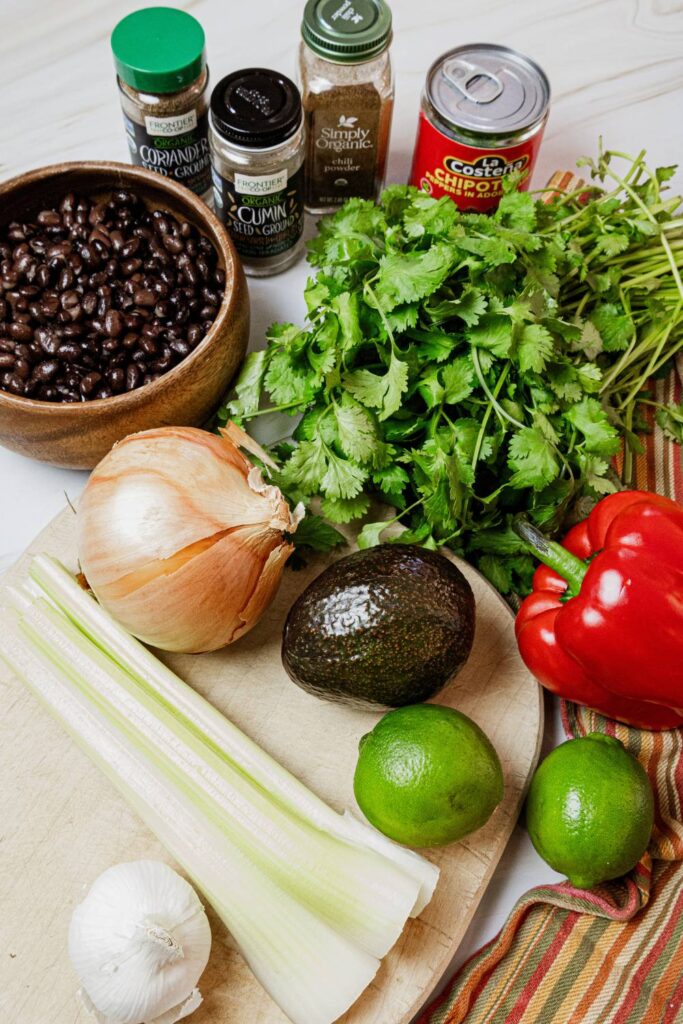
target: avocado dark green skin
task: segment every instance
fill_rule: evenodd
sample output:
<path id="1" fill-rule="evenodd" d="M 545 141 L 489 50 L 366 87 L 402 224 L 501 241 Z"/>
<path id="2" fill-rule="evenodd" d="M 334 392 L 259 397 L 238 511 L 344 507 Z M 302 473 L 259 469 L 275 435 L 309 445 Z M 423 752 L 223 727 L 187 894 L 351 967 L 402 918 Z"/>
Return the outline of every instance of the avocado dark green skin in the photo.
<path id="1" fill-rule="evenodd" d="M 380 545 L 340 559 L 321 573 L 300 596 L 290 609 L 283 631 L 282 662 L 291 679 L 303 689 L 323 699 L 372 708 L 389 708 L 423 702 L 436 694 L 458 672 L 468 658 L 474 638 L 475 604 L 471 587 L 459 569 L 443 555 L 412 545 Z"/>

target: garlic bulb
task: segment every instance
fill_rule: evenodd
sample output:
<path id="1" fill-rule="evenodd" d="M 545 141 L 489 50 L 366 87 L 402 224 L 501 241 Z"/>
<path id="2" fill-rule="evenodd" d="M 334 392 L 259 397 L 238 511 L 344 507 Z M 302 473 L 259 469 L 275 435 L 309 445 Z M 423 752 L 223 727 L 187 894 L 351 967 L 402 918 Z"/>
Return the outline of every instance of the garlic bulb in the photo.
<path id="1" fill-rule="evenodd" d="M 251 439 L 232 423 L 219 437 L 195 428 L 167 427 L 130 435 L 114 447 L 95 468 L 84 491 L 78 510 L 78 550 L 82 571 L 99 601 L 128 631 L 148 643 L 165 650 L 193 653 L 213 650 L 231 643 L 252 628 L 274 596 L 292 546 L 283 535 L 295 531 L 303 510 L 292 513 L 278 488 L 265 482 L 261 472 L 242 453 L 237 445 L 258 453 L 266 463 L 271 462 Z"/>
<path id="2" fill-rule="evenodd" d="M 192 886 L 166 864 L 148 859 L 113 866 L 98 877 L 81 904 L 74 910 L 69 931 L 69 955 L 83 988 L 82 995 L 85 1004 L 100 1024 L 174 1024 L 196 1009 L 202 1000 L 196 985 L 207 963 L 211 945 L 211 932 L 206 914 Z"/>

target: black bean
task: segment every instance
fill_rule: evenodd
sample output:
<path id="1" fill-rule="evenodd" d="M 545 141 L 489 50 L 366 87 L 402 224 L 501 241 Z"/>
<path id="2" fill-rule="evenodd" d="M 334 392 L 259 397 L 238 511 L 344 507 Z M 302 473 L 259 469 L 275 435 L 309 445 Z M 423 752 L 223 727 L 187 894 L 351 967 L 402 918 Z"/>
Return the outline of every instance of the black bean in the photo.
<path id="1" fill-rule="evenodd" d="M 126 380 L 125 382 L 126 390 L 130 391 L 138 387 L 142 376 L 138 366 L 131 362 L 127 367 L 126 372 Z"/>
<path id="2" fill-rule="evenodd" d="M 89 395 L 97 386 L 100 382 L 102 378 L 100 374 L 92 371 L 82 378 L 80 382 L 80 390 L 82 395 Z"/>
<path id="3" fill-rule="evenodd" d="M 170 349 L 182 359 L 188 355 L 191 350 L 191 346 L 185 340 L 175 339 L 170 342 Z"/>
<path id="4" fill-rule="evenodd" d="M 41 210 L 33 222 L 12 222 L 0 235 L 0 387 L 41 400 L 74 402 L 109 396 L 150 383 L 187 356 L 201 340 L 215 316 L 222 297 L 224 276 L 216 267 L 217 256 L 209 239 L 202 237 L 192 225 L 161 209 L 151 213 L 130 191 L 121 189 L 99 203 L 69 192 L 54 208 Z"/>
<path id="5" fill-rule="evenodd" d="M 196 346 L 203 336 L 203 332 L 200 326 L 195 323 L 188 328 L 187 335 L 188 342 L 192 347 Z"/>
<path id="6" fill-rule="evenodd" d="M 60 362 L 56 359 L 44 361 L 38 364 L 34 370 L 34 375 L 39 381 L 46 382 L 50 380 L 56 376 L 60 369 Z"/>
<path id="7" fill-rule="evenodd" d="M 44 227 L 52 227 L 61 225 L 61 218 L 58 212 L 54 210 L 45 210 L 38 213 L 37 220 L 40 225 Z"/>
<path id="8" fill-rule="evenodd" d="M 140 237 L 133 237 L 124 243 L 120 251 L 122 259 L 128 259 L 136 254 L 140 248 Z"/>
<path id="9" fill-rule="evenodd" d="M 145 355 L 152 356 L 157 354 L 157 346 L 155 341 L 152 337 L 142 336 L 140 340 L 140 348 Z"/>
<path id="10" fill-rule="evenodd" d="M 107 371 L 106 377 L 113 392 L 118 392 L 124 390 L 126 383 L 126 376 L 125 371 L 121 368 L 115 368 Z"/>
<path id="11" fill-rule="evenodd" d="M 142 261 L 140 259 L 132 258 L 124 261 L 120 264 L 121 272 L 128 277 L 139 271 L 142 265 Z"/>
<path id="12" fill-rule="evenodd" d="M 111 337 L 115 338 L 119 336 L 123 330 L 124 326 L 122 315 L 118 310 L 112 309 L 108 309 L 105 315 L 104 324 L 106 333 Z"/>
<path id="13" fill-rule="evenodd" d="M 81 356 L 81 349 L 79 345 L 73 342 L 66 342 L 59 345 L 56 353 L 60 359 L 67 363 L 76 361 Z"/>
<path id="14" fill-rule="evenodd" d="M 28 324 L 14 322 L 7 325 L 7 333 L 15 340 L 21 342 L 31 341 L 34 332 Z"/>
<path id="15" fill-rule="evenodd" d="M 146 307 L 153 307 L 157 301 L 154 294 L 150 289 L 139 289 L 135 291 L 133 298 L 136 305 Z"/>
<path id="16" fill-rule="evenodd" d="M 174 255 L 182 253 L 185 247 L 184 241 L 179 237 L 169 234 L 165 234 L 163 237 L 163 245 L 168 252 Z"/>

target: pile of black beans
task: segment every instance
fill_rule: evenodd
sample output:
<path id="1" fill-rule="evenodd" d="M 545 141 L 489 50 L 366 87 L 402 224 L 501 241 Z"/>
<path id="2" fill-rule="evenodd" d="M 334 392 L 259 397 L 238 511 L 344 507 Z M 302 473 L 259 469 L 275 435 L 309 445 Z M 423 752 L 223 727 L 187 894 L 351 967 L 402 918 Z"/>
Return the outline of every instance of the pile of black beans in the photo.
<path id="1" fill-rule="evenodd" d="M 0 231 L 0 387 L 10 393 L 44 401 L 71 402 L 108 398 L 153 382 L 186 357 L 199 344 L 214 321 L 223 296 L 226 278 L 212 243 L 192 225 L 164 211 L 149 211 L 141 200 L 128 191 L 117 191 L 107 200 L 94 200 L 67 193 L 56 208 L 44 209 L 30 222 L 13 222 Z"/>

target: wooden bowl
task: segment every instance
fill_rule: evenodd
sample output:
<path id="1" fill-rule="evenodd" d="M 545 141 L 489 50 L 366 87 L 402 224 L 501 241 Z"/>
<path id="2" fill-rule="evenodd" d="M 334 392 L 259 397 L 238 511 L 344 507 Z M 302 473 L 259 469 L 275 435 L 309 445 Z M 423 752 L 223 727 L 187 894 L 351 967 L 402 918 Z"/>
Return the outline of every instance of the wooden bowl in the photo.
<path id="1" fill-rule="evenodd" d="M 53 464 L 73 468 L 92 468 L 118 440 L 130 433 L 164 425 L 202 425 L 215 412 L 245 354 L 249 331 L 249 300 L 243 269 L 227 232 L 207 206 L 192 192 L 170 179 L 139 167 L 119 163 L 94 161 L 57 164 L 27 172 L 0 185 L 0 225 L 27 218 L 56 203 L 70 190 L 88 197 L 102 197 L 121 187 L 136 192 L 150 209 L 165 209 L 195 225 L 214 245 L 226 274 L 225 293 L 214 324 L 199 345 L 181 362 L 153 383 L 120 395 L 78 403 L 55 403 L 16 396 L 0 389 L 0 444 L 17 452 Z"/>

